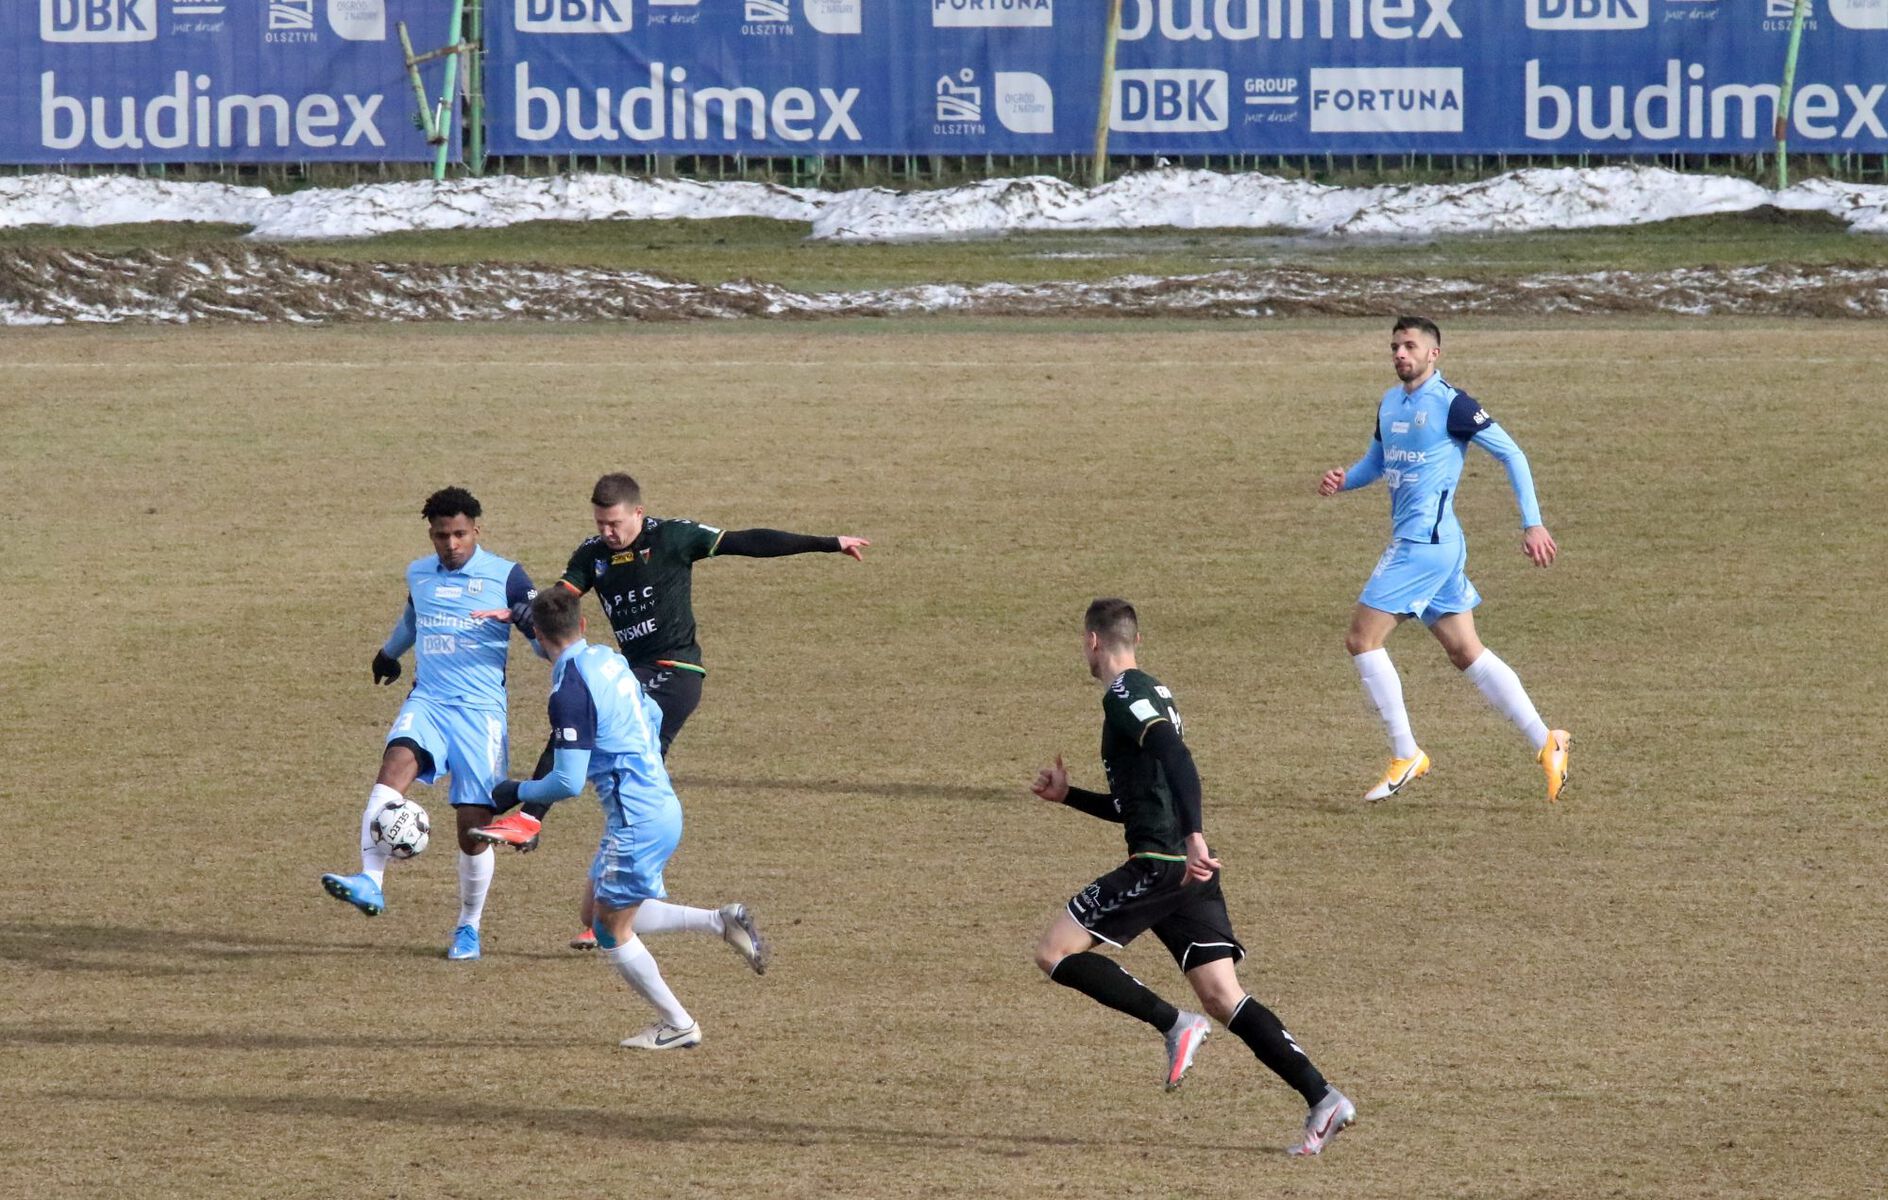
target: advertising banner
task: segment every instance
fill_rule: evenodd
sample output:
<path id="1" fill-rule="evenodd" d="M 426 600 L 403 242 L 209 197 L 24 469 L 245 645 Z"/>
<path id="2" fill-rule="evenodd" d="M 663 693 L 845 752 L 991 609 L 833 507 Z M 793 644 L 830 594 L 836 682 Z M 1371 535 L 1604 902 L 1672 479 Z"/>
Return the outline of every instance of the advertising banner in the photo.
<path id="1" fill-rule="evenodd" d="M 8 0 L 0 6 L 0 162 L 23 164 L 422 160 L 433 156 L 414 120 L 417 109 L 393 23 L 404 19 L 423 46 L 444 42 L 450 6 L 438 0 Z"/>
<path id="2" fill-rule="evenodd" d="M 1112 152 L 1124 154 L 1622 153 L 1736 153 L 1770 148 L 1793 0 L 1124 0 L 1115 77 L 1108 100 Z M 1105 0 L 489 0 L 487 11 L 491 145 L 496 153 L 1071 154 L 1090 149 L 1099 102 Z M 1789 131 L 1800 152 L 1888 152 L 1888 0 L 1810 0 Z"/>

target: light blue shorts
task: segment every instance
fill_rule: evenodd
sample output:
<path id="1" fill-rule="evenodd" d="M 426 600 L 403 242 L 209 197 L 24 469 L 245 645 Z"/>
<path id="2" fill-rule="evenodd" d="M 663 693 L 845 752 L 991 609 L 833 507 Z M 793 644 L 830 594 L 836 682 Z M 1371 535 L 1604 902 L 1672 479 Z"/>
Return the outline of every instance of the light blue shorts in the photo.
<path id="1" fill-rule="evenodd" d="M 431 768 L 418 775 L 419 783 L 434 784 L 442 774 L 450 776 L 449 798 L 451 806 L 474 805 L 491 807 L 493 786 L 508 775 L 508 738 L 506 713 L 446 705 L 409 696 L 389 731 L 386 740 L 409 739 L 424 749 L 431 760 Z"/>
<path id="2" fill-rule="evenodd" d="M 682 814 L 679 802 L 671 798 L 666 805 L 621 824 L 615 819 L 608 821 L 590 875 L 598 903 L 609 908 L 626 908 L 646 900 L 666 898 L 663 870 L 678 846 L 682 835 Z"/>
<path id="3" fill-rule="evenodd" d="M 1465 574 L 1466 556 L 1465 538 L 1439 543 L 1392 541 L 1379 560 L 1358 599 L 1361 604 L 1395 615 L 1412 614 L 1428 624 L 1453 613 L 1470 611 L 1480 603 L 1481 597 Z"/>

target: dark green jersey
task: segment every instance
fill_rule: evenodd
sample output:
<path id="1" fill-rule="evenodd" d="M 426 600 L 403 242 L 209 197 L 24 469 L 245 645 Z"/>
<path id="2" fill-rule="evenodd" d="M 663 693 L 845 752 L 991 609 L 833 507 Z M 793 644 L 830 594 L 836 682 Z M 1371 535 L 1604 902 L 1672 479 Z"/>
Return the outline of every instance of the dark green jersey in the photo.
<path id="1" fill-rule="evenodd" d="M 620 649 L 633 667 L 675 663 L 700 672 L 702 657 L 691 603 L 692 564 L 715 553 L 724 531 L 687 520 L 646 517 L 643 529 L 628 550 L 613 552 L 600 536 L 585 540 L 572 556 L 562 580 L 582 593 L 595 589 Z"/>
<path id="2" fill-rule="evenodd" d="M 1142 747 L 1147 732 L 1155 723 L 1169 722 L 1177 734 L 1184 731 L 1171 691 L 1143 670 L 1128 669 L 1110 683 L 1103 695 L 1104 724 L 1100 749 L 1111 794 L 1117 799 L 1130 854 L 1185 857 L 1185 835 L 1170 784 L 1160 763 Z"/>

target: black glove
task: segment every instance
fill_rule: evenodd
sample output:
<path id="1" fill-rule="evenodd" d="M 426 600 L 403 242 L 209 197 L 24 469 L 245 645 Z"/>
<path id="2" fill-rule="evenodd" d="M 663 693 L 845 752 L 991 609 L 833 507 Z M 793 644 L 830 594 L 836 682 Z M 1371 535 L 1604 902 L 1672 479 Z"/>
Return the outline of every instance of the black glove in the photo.
<path id="1" fill-rule="evenodd" d="M 377 650 L 374 657 L 372 668 L 374 680 L 377 685 L 394 683 L 400 676 L 402 669 L 398 659 L 388 655 L 382 650 Z"/>
<path id="2" fill-rule="evenodd" d="M 496 784 L 492 791 L 492 807 L 502 813 L 520 804 L 519 795 L 520 780 L 506 779 Z"/>

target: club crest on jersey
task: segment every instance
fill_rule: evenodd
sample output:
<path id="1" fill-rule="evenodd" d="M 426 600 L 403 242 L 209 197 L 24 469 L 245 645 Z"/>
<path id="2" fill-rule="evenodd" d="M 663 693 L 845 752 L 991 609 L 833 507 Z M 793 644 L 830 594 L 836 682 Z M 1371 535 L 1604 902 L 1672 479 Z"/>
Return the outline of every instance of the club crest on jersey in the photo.
<path id="1" fill-rule="evenodd" d="M 472 596 L 476 596 L 481 594 L 484 580 L 480 579 L 472 579 L 466 585 L 466 594 Z"/>
<path id="2" fill-rule="evenodd" d="M 595 570 L 595 574 L 600 576 L 606 573 L 609 564 L 604 560 L 600 558 L 593 560 Z"/>
<path id="3" fill-rule="evenodd" d="M 1426 426 L 1427 416 L 1427 410 L 1419 411 L 1414 415 L 1414 423 L 1416 427 L 1422 427 Z"/>

